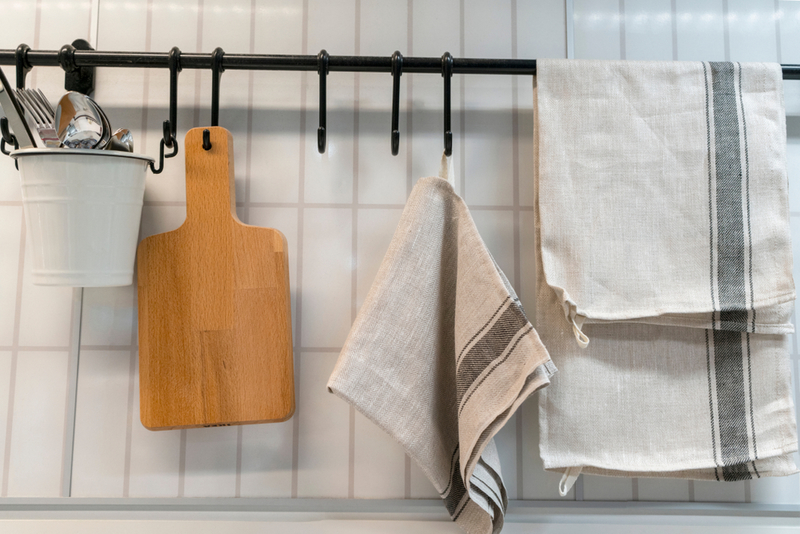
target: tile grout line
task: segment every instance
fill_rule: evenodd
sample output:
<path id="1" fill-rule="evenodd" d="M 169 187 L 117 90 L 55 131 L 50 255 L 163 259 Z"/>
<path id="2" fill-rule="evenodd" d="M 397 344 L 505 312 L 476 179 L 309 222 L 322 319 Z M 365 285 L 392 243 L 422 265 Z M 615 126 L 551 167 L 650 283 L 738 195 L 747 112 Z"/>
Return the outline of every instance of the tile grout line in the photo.
<path id="1" fill-rule="evenodd" d="M 794 384 L 794 388 L 795 406 L 800 405 L 800 360 L 795 362 L 796 367 L 796 371 Z M 800 427 L 800 411 L 795 410 L 796 420 L 797 426 Z"/>
<path id="2" fill-rule="evenodd" d="M 620 42 L 620 59 L 626 59 L 626 40 L 625 17 L 625 0 L 619 0 L 619 20 Z"/>
<path id="3" fill-rule="evenodd" d="M 297 219 L 297 289 L 295 293 L 296 304 L 295 308 L 296 318 L 296 342 L 299 347 L 302 342 L 302 275 L 304 216 L 305 167 L 307 116 L 307 96 L 308 74 L 304 70 L 301 75 L 300 127 L 299 172 Z M 291 498 L 298 498 L 299 438 L 301 407 L 298 402 L 300 383 L 300 363 L 302 352 L 298 350 L 295 354 L 295 413 L 293 417 Z M 308 28 L 309 22 L 308 7 L 308 0 L 303 0 L 302 9 L 302 54 L 306 56 L 308 48 Z"/>
<path id="4" fill-rule="evenodd" d="M 566 55 L 568 59 L 574 59 L 574 4 L 573 0 L 565 0 L 565 9 L 566 41 Z"/>
<path id="5" fill-rule="evenodd" d="M 178 477 L 178 492 L 177 497 L 181 498 L 185 496 L 185 475 L 186 455 L 187 429 L 181 429 L 180 432 L 179 456 Z"/>
<path id="6" fill-rule="evenodd" d="M 459 90 L 460 99 L 459 106 L 459 144 L 460 152 L 459 156 L 460 164 L 459 174 L 460 188 L 460 195 L 466 202 L 466 161 L 465 150 L 466 108 L 465 110 L 466 77 L 461 75 Z M 465 0 L 459 0 L 459 56 L 465 57 Z"/>
<path id="7" fill-rule="evenodd" d="M 243 437 L 244 425 L 237 425 L 236 458 L 236 470 L 235 485 L 234 498 L 241 498 L 242 470 Z"/>
<path id="8" fill-rule="evenodd" d="M 729 11 L 728 0 L 722 0 L 723 20 L 724 53 L 725 61 L 730 61 L 730 39 L 729 16 Z"/>
<path id="9" fill-rule="evenodd" d="M 252 174 L 252 150 L 254 102 L 254 71 L 249 71 L 248 76 L 248 92 L 247 125 L 246 158 L 244 204 L 243 215 L 245 224 L 250 224 L 250 209 Z M 242 471 L 242 461 L 244 434 L 244 428 L 240 425 L 237 429 L 236 450 L 235 498 L 241 497 Z M 256 0 L 251 0 L 250 11 L 250 17 L 249 54 L 255 54 L 255 40 Z"/>
<path id="10" fill-rule="evenodd" d="M 781 27 L 780 20 L 782 16 L 782 9 L 781 11 L 779 0 L 774 0 L 774 14 L 776 37 L 776 59 L 777 63 L 782 63 L 782 44 Z"/>
<path id="11" fill-rule="evenodd" d="M 11 353 L 11 359 L 9 385 L 9 395 L 7 412 L 2 484 L 0 488 L 0 496 L 7 497 L 8 493 L 11 448 L 11 441 L 13 429 L 14 402 L 15 396 L 17 366 L 19 347 L 19 336 L 21 317 L 21 312 L 25 251 L 26 229 L 24 213 L 21 213 L 20 241 L 16 292 L 15 299 L 15 312 Z"/>
<path id="12" fill-rule="evenodd" d="M 414 73 L 407 74 L 406 91 L 406 128 L 408 140 L 406 144 L 406 199 L 410 196 L 413 185 L 413 145 L 412 141 L 413 137 L 413 87 Z M 409 56 L 413 56 L 413 0 L 407 0 L 407 15 L 406 22 L 407 26 L 406 45 L 407 52 Z"/>
<path id="13" fill-rule="evenodd" d="M 185 497 L 186 472 L 186 465 L 188 434 L 187 429 L 180 429 L 179 457 L 178 476 L 178 497 Z M 196 51 L 198 53 L 202 53 L 203 35 L 204 11 L 204 0 L 198 0 Z M 194 125 L 200 124 L 200 113 L 201 107 L 200 100 L 202 85 L 201 72 L 195 73 L 195 88 Z"/>
<path id="14" fill-rule="evenodd" d="M 99 12 L 100 0 L 91 0 L 90 14 L 89 19 L 89 25 L 87 35 L 88 35 L 87 40 L 95 49 L 98 49 L 99 25 Z"/>
<path id="15" fill-rule="evenodd" d="M 202 86 L 202 80 L 201 71 L 195 72 L 195 92 L 194 115 L 194 126 L 200 126 L 200 112 L 201 108 L 200 103 L 200 98 Z M 202 37 L 204 9 L 204 0 L 198 0 L 197 7 L 198 7 L 197 24 L 197 34 L 195 50 L 196 53 L 202 53 Z"/>
<path id="16" fill-rule="evenodd" d="M 356 72 L 354 76 L 353 132 L 353 168 L 352 191 L 351 247 L 351 325 L 355 320 L 357 313 L 358 252 L 358 215 L 359 181 L 359 144 L 360 86 L 360 73 Z M 349 403 L 348 440 L 348 499 L 354 498 L 355 482 L 355 406 Z M 356 56 L 360 55 L 361 47 L 361 0 L 355 0 L 355 21 L 354 52 Z"/>
<path id="17" fill-rule="evenodd" d="M 574 485 L 574 501 L 584 501 L 584 489 L 585 475 L 581 474 L 577 479 Z"/>
<path id="18" fill-rule="evenodd" d="M 513 210 L 513 235 L 514 287 L 517 293 L 521 295 L 521 238 L 519 202 L 520 188 L 520 172 L 519 157 L 520 153 L 519 126 L 519 96 L 518 81 L 515 76 L 511 81 L 512 129 L 512 166 Z M 524 494 L 523 450 L 524 446 L 523 439 L 523 417 L 518 411 L 515 415 L 515 426 L 516 468 L 517 482 L 516 486 L 517 498 L 521 498 Z M 518 5 L 517 0 L 511 0 L 511 59 L 518 59 Z"/>
<path id="19" fill-rule="evenodd" d="M 24 268 L 25 262 L 26 236 L 26 222 L 25 224 L 24 208 L 21 213 L 20 239 L 15 304 L 14 322 L 12 338 L 11 361 L 9 375 L 9 397 L 7 409 L 6 430 L 4 450 L 2 482 L 0 484 L 0 497 L 7 497 L 8 493 L 11 449 L 11 440 L 13 429 L 14 403 L 19 346 L 19 341 Z M 33 49 L 39 49 L 41 32 L 41 16 L 42 0 L 36 0 L 34 27 Z M 38 69 L 33 69 L 30 84 L 32 88 L 36 86 Z"/>
<path id="20" fill-rule="evenodd" d="M 406 167 L 406 199 L 410 196 L 413 186 L 413 89 L 413 82 L 414 78 L 413 74 L 408 74 L 407 91 L 407 128 L 408 134 Z M 414 0 L 407 0 L 407 42 L 406 42 L 408 54 L 413 57 L 413 14 Z M 404 450 L 404 499 L 411 499 L 411 458 Z"/>
<path id="21" fill-rule="evenodd" d="M 131 332 L 130 337 L 131 345 L 129 349 L 129 371 L 127 409 L 126 434 L 122 492 L 124 497 L 128 497 L 130 492 L 130 481 L 132 450 L 133 416 L 135 399 L 135 377 L 138 361 L 138 314 L 133 312 L 131 320 Z M 150 80 L 149 69 L 146 69 L 143 81 L 142 141 L 144 146 L 147 136 L 147 125 L 149 106 L 149 86 Z M 152 34 L 153 0 L 147 0 L 147 13 L 145 25 L 145 50 L 149 52 L 152 48 Z M 133 289 L 133 306 L 134 312 L 138 311 L 138 284 Z M 138 240 L 142 240 L 142 230 L 140 226 Z M 137 277 L 136 267 L 134 263 L 134 279 Z M 83 350 L 87 350 L 89 345 L 82 347 Z"/>
<path id="22" fill-rule="evenodd" d="M 71 497 L 74 461 L 74 447 L 77 412 L 77 402 L 80 356 L 80 345 L 82 321 L 82 312 L 84 288 L 73 288 L 72 307 L 70 318 L 70 348 L 68 356 L 67 390 L 65 402 L 65 413 L 62 449 L 61 482 L 62 480 L 61 497 Z"/>
<path id="23" fill-rule="evenodd" d="M 133 417 L 135 397 L 135 377 L 137 366 L 137 359 L 136 340 L 138 331 L 137 324 L 137 314 L 133 313 L 131 321 L 131 345 L 129 353 L 129 375 L 128 386 L 126 434 L 124 464 L 123 481 L 123 497 L 130 497 L 130 484 L 132 445 Z M 134 300 L 133 307 L 135 311 L 138 307 L 137 291 L 134 290 Z"/>
<path id="24" fill-rule="evenodd" d="M 673 61 L 677 61 L 678 59 L 677 17 L 677 0 L 670 0 L 671 6 L 671 28 L 672 50 L 672 57 Z"/>

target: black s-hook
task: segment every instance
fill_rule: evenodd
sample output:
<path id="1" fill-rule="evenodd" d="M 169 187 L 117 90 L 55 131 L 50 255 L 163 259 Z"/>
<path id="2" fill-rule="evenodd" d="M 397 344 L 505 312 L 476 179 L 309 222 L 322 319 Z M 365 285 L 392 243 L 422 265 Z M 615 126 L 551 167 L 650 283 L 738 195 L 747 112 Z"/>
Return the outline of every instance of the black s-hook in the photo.
<path id="1" fill-rule="evenodd" d="M 15 51 L 16 77 L 16 89 L 23 89 L 25 86 L 25 80 L 32 67 L 26 55 L 31 48 L 25 44 L 20 44 Z M 10 131 L 7 118 L 3 116 L 0 120 L 0 152 L 5 155 L 10 155 L 11 151 L 6 149 L 6 145 L 12 145 L 16 151 L 19 147 L 18 141 Z M 18 160 L 15 160 L 15 166 L 18 171 Z"/>
<path id="2" fill-rule="evenodd" d="M 402 72 L 403 56 L 399 51 L 395 51 L 392 56 L 391 61 L 391 65 L 393 81 L 392 110 L 392 126 L 391 141 L 392 155 L 396 156 L 399 152 L 399 139 L 400 135 L 399 128 L 399 103 L 400 79 Z"/>
<path id="3" fill-rule="evenodd" d="M 212 95 L 211 118 L 211 126 L 219 126 L 219 111 L 220 85 L 221 75 L 224 70 L 223 64 L 224 50 L 218 46 L 212 53 Z"/>
<path id="4" fill-rule="evenodd" d="M 178 74 L 182 69 L 180 62 L 181 51 L 178 47 L 174 47 L 169 51 L 170 90 L 169 119 L 164 121 L 162 125 L 162 138 L 160 142 L 159 153 L 159 165 L 156 169 L 154 162 L 149 163 L 152 174 L 160 174 L 164 168 L 164 158 L 170 158 L 175 157 L 178 153 L 178 142 L 176 137 L 177 129 L 177 100 Z M 165 155 L 165 147 L 172 148 L 172 152 Z"/>
<path id="5" fill-rule="evenodd" d="M 326 102 L 327 98 L 326 91 L 326 78 L 328 73 L 329 63 L 329 55 L 327 51 L 323 49 L 318 55 L 319 91 L 319 114 L 318 141 L 318 149 L 319 153 L 324 153 L 326 148 Z"/>
<path id="6" fill-rule="evenodd" d="M 23 89 L 25 86 L 26 77 L 33 67 L 28 59 L 28 53 L 31 49 L 28 45 L 23 43 L 18 46 L 15 52 L 16 76 L 16 89 Z"/>
<path id="7" fill-rule="evenodd" d="M 444 114 L 444 136 L 445 156 L 452 156 L 452 140 L 451 117 L 451 82 L 453 66 L 453 57 L 449 52 L 445 52 L 442 57 L 442 75 L 444 78 L 444 98 L 443 102 Z"/>

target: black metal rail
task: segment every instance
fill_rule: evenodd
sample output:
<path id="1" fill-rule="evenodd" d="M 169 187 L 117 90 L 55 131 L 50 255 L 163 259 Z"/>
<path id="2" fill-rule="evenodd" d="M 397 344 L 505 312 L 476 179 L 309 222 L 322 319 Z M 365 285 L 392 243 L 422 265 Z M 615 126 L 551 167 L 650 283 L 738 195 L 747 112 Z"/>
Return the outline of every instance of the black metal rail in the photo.
<path id="1" fill-rule="evenodd" d="M 146 68 L 169 68 L 169 53 L 123 52 L 75 50 L 73 63 L 78 67 Z M 221 63 L 224 70 L 259 70 L 318 71 L 318 55 L 258 55 L 225 53 Z M 499 59 L 453 58 L 452 74 L 532 75 L 536 72 L 536 59 Z M 392 72 L 392 56 L 343 56 L 329 55 L 328 70 L 332 72 Z M 442 61 L 440 57 L 404 57 L 402 71 L 408 73 L 442 73 Z M 41 66 L 60 67 L 59 51 L 28 50 L 27 61 L 32 67 Z M 182 69 L 213 69 L 212 54 L 181 53 L 181 65 Z M 15 50 L 0 50 L 0 65 L 16 65 Z M 796 77 L 800 80 L 800 65 L 795 65 Z"/>
<path id="2" fill-rule="evenodd" d="M 61 67 L 66 71 L 68 89 L 89 93 L 93 90 L 93 72 L 96 67 L 111 68 L 161 68 L 170 70 L 170 120 L 164 122 L 164 137 L 161 142 L 159 167 L 151 166 L 154 173 L 162 172 L 164 157 L 174 157 L 178 150 L 176 131 L 178 73 L 183 69 L 207 69 L 213 72 L 212 104 L 211 108 L 212 126 L 218 125 L 220 81 L 222 73 L 227 70 L 316 71 L 320 79 L 320 112 L 318 134 L 318 150 L 324 153 L 326 142 L 326 77 L 329 72 L 378 72 L 391 73 L 393 81 L 392 116 L 392 153 L 397 155 L 399 144 L 398 116 L 400 81 L 401 73 L 432 73 L 444 76 L 444 141 L 448 156 L 452 149 L 452 134 L 450 130 L 450 77 L 454 74 L 515 75 L 536 75 L 536 59 L 504 59 L 454 58 L 447 52 L 441 57 L 404 57 L 398 52 L 390 56 L 331 56 L 324 50 L 318 55 L 227 54 L 219 47 L 209 54 L 195 53 L 181 53 L 177 47 L 168 52 L 120 52 L 91 50 L 87 42 L 79 40 L 58 50 L 33 50 L 23 44 L 15 50 L 0 50 L 0 65 L 15 65 L 17 70 L 17 85 L 24 87 L 26 73 L 33 67 Z M 800 80 L 800 64 L 782 65 L 783 78 L 787 80 Z M 164 154 L 164 146 L 172 149 L 172 153 Z M 6 143 L 12 141 L 4 135 Z"/>
<path id="3" fill-rule="evenodd" d="M 76 50 L 74 54 L 74 62 L 77 67 L 146 68 L 169 68 L 169 52 L 116 52 L 110 51 Z M 272 70 L 295 71 L 318 71 L 318 55 L 283 55 L 227 54 L 222 59 L 223 70 Z M 459 58 L 453 57 L 452 74 L 531 75 L 536 74 L 536 59 L 503 59 Z M 329 72 L 379 72 L 392 73 L 392 56 L 344 56 L 330 55 L 328 61 Z M 442 73 L 442 61 L 440 57 L 404 57 L 402 71 L 408 73 Z M 28 50 L 27 61 L 32 66 L 60 67 L 59 51 Z M 212 54 L 181 53 L 181 65 L 182 69 L 213 69 Z M 800 64 L 782 64 L 784 79 L 800 79 Z M 16 60 L 14 50 L 0 50 L 0 65 L 14 65 Z"/>

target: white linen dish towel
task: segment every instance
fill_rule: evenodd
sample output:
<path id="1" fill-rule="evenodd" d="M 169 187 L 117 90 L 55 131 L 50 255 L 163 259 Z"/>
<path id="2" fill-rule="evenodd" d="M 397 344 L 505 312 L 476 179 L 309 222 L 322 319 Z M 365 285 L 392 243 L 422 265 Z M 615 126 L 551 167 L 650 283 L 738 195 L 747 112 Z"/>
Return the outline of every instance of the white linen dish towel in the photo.
<path id="1" fill-rule="evenodd" d="M 414 187 L 375 280 L 357 316 L 328 383 L 329 390 L 353 406 L 398 441 L 423 470 L 441 496 L 452 519 L 469 533 L 484 534 L 500 532 L 508 502 L 493 437 L 529 395 L 547 384 L 555 370 L 547 352 L 526 317 L 516 295 L 484 245 L 467 208 L 447 178 L 452 176 L 448 159 L 443 157 L 441 177 L 421 178 Z"/>
<path id="2" fill-rule="evenodd" d="M 565 493 L 580 472 L 622 476 L 660 476 L 720 480 L 736 480 L 796 473 L 791 455 L 798 447 L 785 335 L 793 331 L 790 321 L 794 298 L 785 155 L 786 138 L 780 66 L 768 64 L 542 60 L 538 63 L 534 90 L 538 329 L 560 372 L 553 385 L 540 395 L 540 450 L 545 468 L 564 472 L 561 490 Z"/>

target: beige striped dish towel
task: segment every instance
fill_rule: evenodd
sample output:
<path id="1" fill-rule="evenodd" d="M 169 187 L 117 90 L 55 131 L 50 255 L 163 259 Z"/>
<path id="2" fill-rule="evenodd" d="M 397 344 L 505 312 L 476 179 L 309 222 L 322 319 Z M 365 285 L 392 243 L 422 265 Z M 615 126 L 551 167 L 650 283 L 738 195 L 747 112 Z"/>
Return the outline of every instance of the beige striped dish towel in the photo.
<path id="1" fill-rule="evenodd" d="M 537 327 L 561 374 L 540 397 L 541 454 L 546 469 L 565 472 L 561 490 L 566 491 L 579 472 L 623 476 L 662 476 L 718 480 L 737 480 L 796 473 L 791 454 L 798 448 L 785 335 L 793 331 L 790 319 L 795 298 L 788 214 L 785 123 L 780 66 L 765 64 L 542 60 L 537 65 L 535 105 L 537 279 Z"/>
<path id="2" fill-rule="evenodd" d="M 439 493 L 452 519 L 467 532 L 486 534 L 501 530 L 508 501 L 493 437 L 531 393 L 547 385 L 556 368 L 525 315 L 515 293 L 485 247 L 466 206 L 447 179 L 453 175 L 444 157 L 441 177 L 422 178 L 414 187 L 378 274 L 355 321 L 328 384 L 329 390 L 349 403 L 398 441 L 420 466 Z"/>

